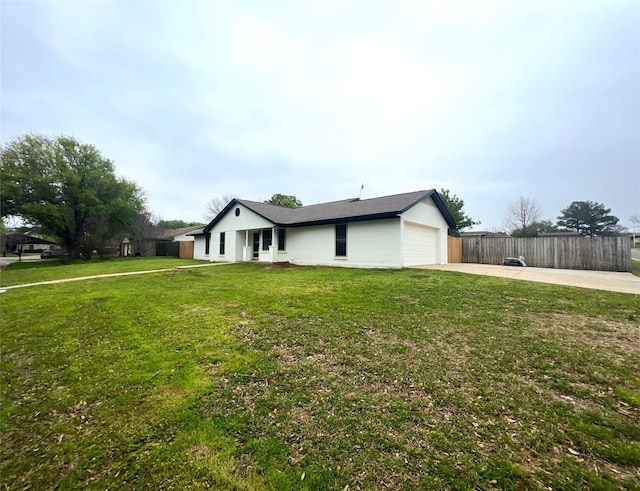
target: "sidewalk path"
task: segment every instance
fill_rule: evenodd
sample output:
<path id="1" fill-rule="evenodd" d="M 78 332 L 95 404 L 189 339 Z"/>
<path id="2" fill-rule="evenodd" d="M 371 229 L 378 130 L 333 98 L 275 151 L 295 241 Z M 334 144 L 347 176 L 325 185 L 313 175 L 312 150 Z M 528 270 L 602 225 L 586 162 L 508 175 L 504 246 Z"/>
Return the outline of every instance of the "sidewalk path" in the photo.
<path id="1" fill-rule="evenodd" d="M 177 269 L 182 269 L 199 268 L 226 264 L 221 262 L 214 262 L 206 264 L 188 265 L 162 269 L 141 271 L 128 272 L 104 274 L 69 278 L 16 285 L 1 287 L 0 292 L 1 293 L 5 292 L 6 290 L 20 288 L 54 284 L 78 281 L 112 277 L 136 275 L 173 271 Z"/>
<path id="2" fill-rule="evenodd" d="M 512 267 L 508 266 L 468 263 L 450 263 L 450 264 L 418 266 L 422 269 L 432 269 L 481 275 L 492 276 L 569 286 L 635 294 L 640 295 L 640 277 L 635 276 L 630 273 L 542 268 L 526 267 Z"/>

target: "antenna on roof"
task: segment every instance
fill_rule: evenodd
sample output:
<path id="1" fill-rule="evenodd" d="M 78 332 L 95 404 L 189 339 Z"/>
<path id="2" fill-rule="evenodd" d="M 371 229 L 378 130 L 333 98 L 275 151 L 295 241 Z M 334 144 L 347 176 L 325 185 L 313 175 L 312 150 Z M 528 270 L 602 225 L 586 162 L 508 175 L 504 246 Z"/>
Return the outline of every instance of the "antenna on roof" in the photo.
<path id="1" fill-rule="evenodd" d="M 364 188 L 364 183 L 362 183 L 361 186 L 359 195 L 358 199 L 360 199 L 362 194 L 362 192 Z"/>

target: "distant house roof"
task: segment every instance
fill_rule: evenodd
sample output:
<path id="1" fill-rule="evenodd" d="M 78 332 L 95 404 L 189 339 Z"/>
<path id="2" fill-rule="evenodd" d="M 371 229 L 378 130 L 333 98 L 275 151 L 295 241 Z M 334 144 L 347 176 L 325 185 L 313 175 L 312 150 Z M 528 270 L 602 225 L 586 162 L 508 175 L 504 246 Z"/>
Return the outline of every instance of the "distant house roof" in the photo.
<path id="1" fill-rule="evenodd" d="M 157 240 L 165 240 L 169 241 L 174 239 L 177 236 L 190 233 L 203 228 L 203 225 L 195 225 L 197 226 L 192 226 L 175 229 L 164 229 L 155 231 L 150 238 Z"/>
<path id="2" fill-rule="evenodd" d="M 450 228 L 455 228 L 456 224 L 437 192 L 432 189 L 368 199 L 363 200 L 356 198 L 294 208 L 287 208 L 248 200 L 234 199 L 205 227 L 201 233 L 208 233 L 219 220 L 233 207 L 240 204 L 277 226 L 295 227 L 313 225 L 382 219 L 396 217 L 427 198 L 431 197 Z"/>
<path id="3" fill-rule="evenodd" d="M 24 233 L 13 232 L 9 232 L 11 233 L 3 234 L 3 238 L 10 241 L 20 244 L 31 244 L 52 245 L 56 245 L 56 242 L 45 239 L 38 237 L 22 234 Z"/>

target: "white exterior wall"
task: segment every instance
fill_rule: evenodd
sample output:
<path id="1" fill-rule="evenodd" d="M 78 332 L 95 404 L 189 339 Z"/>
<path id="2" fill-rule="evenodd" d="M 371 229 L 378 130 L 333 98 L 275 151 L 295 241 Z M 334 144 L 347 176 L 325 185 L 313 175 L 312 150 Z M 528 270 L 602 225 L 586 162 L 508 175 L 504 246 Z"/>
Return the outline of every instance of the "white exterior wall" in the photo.
<path id="1" fill-rule="evenodd" d="M 217 261 L 232 262 L 241 260 L 236 258 L 236 251 L 237 233 L 234 231 L 225 231 L 225 255 L 220 255 L 220 234 L 224 231 L 213 231 L 218 227 L 215 227 L 211 234 L 211 239 L 209 259 L 212 261 Z M 240 258 L 242 257 L 240 252 Z"/>
<path id="2" fill-rule="evenodd" d="M 335 225 L 327 225 L 293 228 L 287 229 L 287 250 L 290 262 L 300 265 L 322 265 L 352 267 L 375 267 L 398 268 L 402 266 L 401 258 L 400 219 L 382 220 L 347 223 L 347 257 L 335 257 Z"/>
<path id="3" fill-rule="evenodd" d="M 206 260 L 210 257 L 205 255 L 205 236 L 195 236 L 194 251 L 194 259 L 201 260 Z"/>
<path id="4" fill-rule="evenodd" d="M 238 204 L 227 212 L 215 226 L 211 232 L 247 230 L 255 229 L 270 228 L 274 226 L 271 222 L 261 217 L 242 205 Z M 240 215 L 235 217 L 235 209 L 240 208 Z"/>
<path id="5" fill-rule="evenodd" d="M 229 259 L 235 262 L 239 262 L 243 260 L 243 247 L 245 244 L 246 234 L 246 230 L 239 230 L 232 234 L 236 237 L 234 237 L 234 250 L 233 248 L 234 259 Z M 231 249 L 228 249 L 229 246 L 227 246 L 227 253 L 231 254 Z M 231 233 L 227 233 L 228 237 Z"/>
<path id="6" fill-rule="evenodd" d="M 447 238 L 448 224 L 430 197 L 429 198 L 423 202 L 419 203 L 402 214 L 402 236 L 403 266 L 412 266 L 420 264 L 444 264 L 448 262 L 447 251 Z"/>
<path id="7" fill-rule="evenodd" d="M 176 241 L 194 241 L 194 236 L 187 235 L 187 233 L 183 234 L 181 234 L 174 237 L 173 239 L 174 243 Z M 190 233 L 192 232 L 187 232 Z"/>
<path id="8" fill-rule="evenodd" d="M 242 260 L 242 247 L 244 246 L 245 230 L 253 230 L 273 227 L 272 223 L 256 214 L 252 211 L 240 204 L 229 210 L 211 230 L 210 255 L 205 255 L 205 246 L 206 236 L 199 236 L 195 237 L 194 252 L 194 259 L 217 261 L 223 261 L 234 262 Z M 225 255 L 219 255 L 220 236 L 220 232 L 225 232 Z M 240 209 L 240 215 L 236 217 L 235 212 L 236 207 Z M 249 239 L 251 241 L 251 233 Z"/>

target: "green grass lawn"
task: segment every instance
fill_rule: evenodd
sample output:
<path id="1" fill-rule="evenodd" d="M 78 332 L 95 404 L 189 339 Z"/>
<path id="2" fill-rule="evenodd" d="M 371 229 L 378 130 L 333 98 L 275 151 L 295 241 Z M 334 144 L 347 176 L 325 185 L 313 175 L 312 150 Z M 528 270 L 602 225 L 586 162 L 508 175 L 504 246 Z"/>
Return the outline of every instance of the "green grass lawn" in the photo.
<path id="1" fill-rule="evenodd" d="M 4 270 L 0 270 L 0 286 L 6 286 L 69 278 L 73 277 L 136 271 L 145 271 L 169 268 L 193 264 L 205 264 L 201 261 L 180 259 L 173 257 L 126 257 L 103 260 L 96 258 L 88 261 L 80 259 L 75 261 L 71 264 L 66 264 L 59 260 L 49 259 L 43 261 L 14 263 Z"/>
<path id="2" fill-rule="evenodd" d="M 9 290 L 0 295 L 2 322 L 1 344 L 0 479 L 7 489 L 127 489 L 306 490 L 533 489 L 640 489 L 640 296 L 438 271 L 319 268 L 266 268 L 255 263 L 192 269 Z M 24 271 L 10 268 L 2 273 L 7 284 Z M 34 268 L 45 279 L 59 265 Z M 68 274 L 86 274 L 83 265 L 71 265 Z"/>

